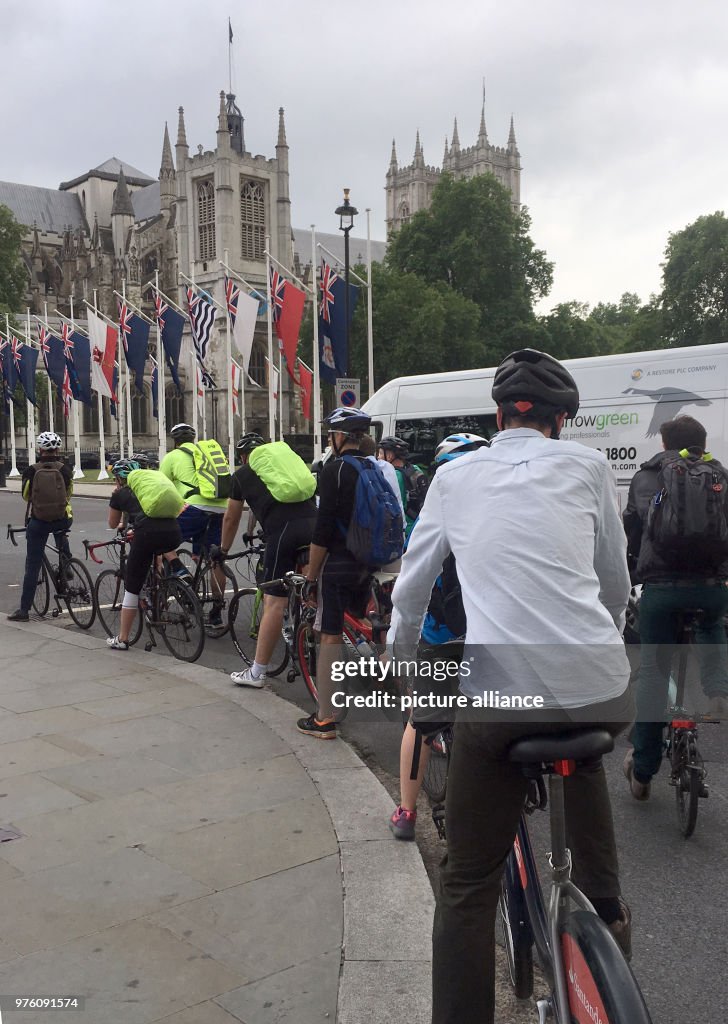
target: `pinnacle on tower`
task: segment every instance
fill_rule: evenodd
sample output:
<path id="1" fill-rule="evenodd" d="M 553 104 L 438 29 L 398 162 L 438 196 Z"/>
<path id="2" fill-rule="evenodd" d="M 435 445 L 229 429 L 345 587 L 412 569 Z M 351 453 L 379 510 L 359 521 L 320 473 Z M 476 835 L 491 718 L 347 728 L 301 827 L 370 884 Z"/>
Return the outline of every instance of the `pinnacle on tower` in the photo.
<path id="1" fill-rule="evenodd" d="M 115 215 L 129 215 L 134 217 L 134 211 L 123 168 L 120 166 L 117 188 L 115 192 L 111 211 L 112 217 Z"/>
<path id="2" fill-rule="evenodd" d="M 279 107 L 279 116 L 278 137 L 276 145 L 276 148 L 283 147 L 287 147 L 284 116 L 284 107 Z"/>
<path id="3" fill-rule="evenodd" d="M 484 96 L 481 111 L 481 118 L 478 139 L 478 143 L 481 145 L 487 145 L 487 135 L 485 119 L 485 100 Z"/>
<path id="4" fill-rule="evenodd" d="M 218 123 L 218 127 L 217 131 L 228 134 L 227 112 L 225 98 L 225 93 L 222 89 L 219 94 L 220 99 Z"/>
<path id="5" fill-rule="evenodd" d="M 443 158 L 443 165 L 446 163 L 449 157 L 448 138 L 446 135 L 445 140 L 445 144 Z"/>
<path id="6" fill-rule="evenodd" d="M 391 157 L 390 160 L 390 170 L 396 171 L 398 168 L 398 162 L 397 158 L 395 142 L 393 137 Z"/>
<path id="7" fill-rule="evenodd" d="M 460 152 L 460 146 L 457 122 L 457 118 L 455 116 L 452 137 L 451 148 L 451 153 Z"/>
<path id="8" fill-rule="evenodd" d="M 511 115 L 510 124 L 510 129 L 508 139 L 508 147 L 511 148 L 511 147 L 515 149 L 517 147 L 516 140 L 514 125 L 514 120 L 513 115 Z"/>
<path id="9" fill-rule="evenodd" d="M 414 154 L 414 165 L 424 165 L 424 158 L 420 140 L 419 130 L 417 130 L 416 137 L 416 142 Z"/>
<path id="10" fill-rule="evenodd" d="M 179 114 L 178 127 L 178 135 L 176 145 L 187 147 L 188 144 L 186 138 L 184 116 L 184 109 L 181 105 L 178 109 Z"/>
<path id="11" fill-rule="evenodd" d="M 169 175 L 174 173 L 174 166 L 167 122 L 165 124 L 162 158 L 160 170 L 160 178 L 165 174 Z"/>
<path id="12" fill-rule="evenodd" d="M 37 223 L 34 219 L 33 228 L 33 243 L 32 247 L 31 256 L 39 256 L 41 252 L 40 246 L 39 235 L 37 225 Z"/>

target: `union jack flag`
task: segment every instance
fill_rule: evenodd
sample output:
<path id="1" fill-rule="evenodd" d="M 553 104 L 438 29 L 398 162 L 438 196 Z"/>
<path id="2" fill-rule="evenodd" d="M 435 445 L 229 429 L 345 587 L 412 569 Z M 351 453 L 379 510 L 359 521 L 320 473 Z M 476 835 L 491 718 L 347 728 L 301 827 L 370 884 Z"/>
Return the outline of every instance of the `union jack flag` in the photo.
<path id="1" fill-rule="evenodd" d="M 320 315 L 326 323 L 331 323 L 331 309 L 334 303 L 335 299 L 333 291 L 333 284 L 338 278 L 338 276 L 331 266 L 322 261 L 321 284 L 322 295 L 320 306 Z"/>
<path id="2" fill-rule="evenodd" d="M 270 284 L 271 294 L 272 318 L 274 323 L 278 321 L 281 315 L 283 308 L 284 298 L 285 280 L 275 269 L 271 268 L 271 279 Z"/>
<path id="3" fill-rule="evenodd" d="M 17 372 L 20 373 L 22 364 L 22 356 L 23 342 L 13 336 L 11 343 L 13 358 Z"/>
<path id="4" fill-rule="evenodd" d="M 119 323 L 125 353 L 128 353 L 128 341 L 131 335 L 133 328 L 132 321 L 133 311 L 125 304 L 120 304 Z"/>
<path id="5" fill-rule="evenodd" d="M 225 291 L 227 308 L 232 320 L 232 324 L 234 325 L 240 291 L 232 278 L 226 277 Z"/>
<path id="6" fill-rule="evenodd" d="M 154 298 L 155 312 L 155 316 L 161 330 L 163 331 L 165 324 L 163 317 L 166 312 L 169 308 L 168 304 L 163 301 L 162 297 L 159 293 L 155 293 Z"/>
<path id="7" fill-rule="evenodd" d="M 49 357 L 51 352 L 50 341 L 50 332 L 44 327 L 40 325 L 39 332 L 39 341 L 46 371 L 49 371 Z"/>
<path id="8" fill-rule="evenodd" d="M 65 323 L 62 326 L 62 338 L 64 349 L 64 358 L 72 363 L 73 363 L 73 351 L 74 347 L 73 334 L 73 329 L 69 324 Z"/>
<path id="9" fill-rule="evenodd" d="M 68 369 L 66 366 L 64 373 L 62 388 L 62 395 L 64 415 L 66 419 L 69 417 L 71 408 L 71 400 L 73 396 Z"/>

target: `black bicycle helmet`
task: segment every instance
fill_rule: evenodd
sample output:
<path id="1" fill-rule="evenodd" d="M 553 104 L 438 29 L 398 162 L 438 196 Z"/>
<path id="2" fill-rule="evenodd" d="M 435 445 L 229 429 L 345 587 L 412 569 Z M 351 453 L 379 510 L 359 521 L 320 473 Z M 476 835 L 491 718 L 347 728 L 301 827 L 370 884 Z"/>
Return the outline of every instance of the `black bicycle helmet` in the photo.
<path id="1" fill-rule="evenodd" d="M 334 431 L 345 433 L 368 431 L 371 425 L 371 417 L 360 409 L 354 408 L 338 407 L 323 420 L 329 428 L 329 432 Z"/>
<path id="2" fill-rule="evenodd" d="M 394 436 L 385 436 L 378 443 L 378 447 L 387 451 L 392 451 L 397 457 L 405 457 L 409 452 L 409 444 L 401 438 Z"/>
<path id="3" fill-rule="evenodd" d="M 517 403 L 532 403 L 550 407 L 557 412 L 565 411 L 570 419 L 575 416 L 579 406 L 579 395 L 577 385 L 568 370 L 557 360 L 548 354 L 532 349 L 522 349 L 509 354 L 498 366 L 493 380 L 492 397 L 499 406 L 507 402 L 516 405 L 516 412 L 527 412 L 529 408 L 519 409 Z"/>
<path id="4" fill-rule="evenodd" d="M 257 433 L 253 432 L 248 432 L 242 436 L 236 445 L 236 450 L 244 454 L 266 443 L 263 437 Z"/>
<path id="5" fill-rule="evenodd" d="M 187 423 L 177 423 L 170 431 L 172 437 L 176 443 L 183 443 L 189 441 L 194 441 L 196 438 L 196 432 L 193 426 Z"/>

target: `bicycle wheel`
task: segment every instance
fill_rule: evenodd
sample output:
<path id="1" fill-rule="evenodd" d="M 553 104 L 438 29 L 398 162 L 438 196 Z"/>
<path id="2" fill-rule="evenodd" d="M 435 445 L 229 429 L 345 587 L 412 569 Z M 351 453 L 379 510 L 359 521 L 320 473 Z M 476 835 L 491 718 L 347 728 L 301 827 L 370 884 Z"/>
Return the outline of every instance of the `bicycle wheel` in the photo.
<path id="1" fill-rule="evenodd" d="M 498 906 L 510 979 L 516 997 L 520 999 L 529 999 L 533 993 L 534 976 L 533 953 L 533 939 L 529 923 L 523 890 L 521 886 L 513 850 L 509 855 L 501 885 Z"/>
<path id="2" fill-rule="evenodd" d="M 197 565 L 197 563 L 192 554 L 191 549 L 181 548 L 176 552 L 182 563 L 187 569 L 192 577 L 194 577 Z"/>
<path id="3" fill-rule="evenodd" d="M 296 603 L 299 599 L 294 590 L 289 593 L 289 599 L 284 614 L 281 639 L 277 642 L 269 661 L 269 666 L 267 672 L 268 676 L 278 676 L 290 662 L 290 651 L 293 647 L 295 641 L 296 625 Z"/>
<path id="4" fill-rule="evenodd" d="M 296 650 L 297 658 L 305 684 L 314 702 L 318 705 L 318 692 L 316 684 L 316 644 L 313 624 L 309 621 L 303 621 L 299 626 L 296 637 Z"/>
<path id="5" fill-rule="evenodd" d="M 448 727 L 435 735 L 428 744 L 430 748 L 430 754 L 423 778 L 423 788 L 433 803 L 441 803 L 445 800 L 452 739 L 452 729 Z"/>
<path id="6" fill-rule="evenodd" d="M 693 740 L 683 740 L 679 747 L 680 764 L 675 789 L 677 813 L 681 832 L 684 837 L 688 838 L 693 834 L 697 819 L 701 777 L 696 745 Z"/>
<path id="7" fill-rule="evenodd" d="M 237 582 L 234 574 L 227 566 L 221 565 L 225 578 L 225 590 L 221 604 L 214 599 L 218 591 L 217 581 L 212 578 L 213 567 L 211 562 L 205 562 L 197 579 L 196 592 L 203 609 L 206 635 L 213 639 L 220 638 L 227 633 L 229 626 L 228 616 L 224 612 L 226 607 L 237 592 Z M 220 613 L 220 622 L 211 621 L 216 611 Z"/>
<path id="8" fill-rule="evenodd" d="M 258 636 L 258 631 L 262 610 L 262 596 L 256 588 L 247 587 L 237 591 L 230 603 L 228 613 L 228 626 L 233 644 L 241 658 L 249 665 L 253 665 Z"/>
<path id="9" fill-rule="evenodd" d="M 62 559 L 61 570 L 64 575 L 62 596 L 72 620 L 81 629 L 89 629 L 95 620 L 96 612 L 96 603 L 94 597 L 94 586 L 89 573 L 85 566 L 77 558 Z"/>
<path id="10" fill-rule="evenodd" d="M 97 577 L 94 590 L 96 606 L 99 620 L 108 637 L 119 636 L 120 616 L 125 587 L 123 578 L 119 570 L 103 570 Z M 141 611 L 138 611 L 134 624 L 130 632 L 129 639 L 130 646 L 135 644 L 141 636 L 143 625 Z"/>
<path id="11" fill-rule="evenodd" d="M 574 1021 L 602 1020 L 611 1024 L 652 1024 L 651 1018 L 636 980 L 609 930 L 602 920 L 594 914 L 584 910 L 574 910 L 561 924 L 559 928 L 565 978 L 570 1012 Z"/>
<path id="12" fill-rule="evenodd" d="M 40 616 L 45 616 L 48 611 L 50 600 L 50 586 L 48 572 L 45 563 L 41 563 L 37 582 L 32 601 L 32 609 Z"/>
<path id="13" fill-rule="evenodd" d="M 159 631 L 165 644 L 172 655 L 179 660 L 194 662 L 200 657 L 205 644 L 205 632 L 202 609 L 197 596 L 190 587 L 180 580 L 174 578 L 160 579 L 157 593 L 155 615 L 155 626 Z"/>

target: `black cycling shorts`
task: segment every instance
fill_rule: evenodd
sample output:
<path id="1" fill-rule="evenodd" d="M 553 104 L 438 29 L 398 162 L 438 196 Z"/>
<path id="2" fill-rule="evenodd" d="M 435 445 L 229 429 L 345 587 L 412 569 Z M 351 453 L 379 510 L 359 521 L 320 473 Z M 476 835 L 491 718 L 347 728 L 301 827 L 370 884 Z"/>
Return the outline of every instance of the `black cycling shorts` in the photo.
<path id="1" fill-rule="evenodd" d="M 355 561 L 348 551 L 329 554 L 325 562 L 319 581 L 317 611 L 315 628 L 322 633 L 329 635 L 342 635 L 345 611 L 359 618 L 365 616 L 370 594 L 370 573 L 368 568 Z"/>
<path id="2" fill-rule="evenodd" d="M 263 567 L 263 582 L 282 578 L 287 572 L 296 570 L 296 556 L 299 549 L 310 544 L 316 519 L 309 517 L 288 521 L 278 530 L 266 535 L 266 543 Z M 284 597 L 289 593 L 284 585 L 278 585 L 265 591 L 273 596 Z"/>
<path id="3" fill-rule="evenodd" d="M 128 593 L 138 595 L 141 591 L 155 555 L 177 550 L 181 543 L 181 532 L 177 519 L 164 519 L 146 519 L 134 528 L 134 537 L 131 544 L 126 564 L 125 577 L 125 588 Z"/>

